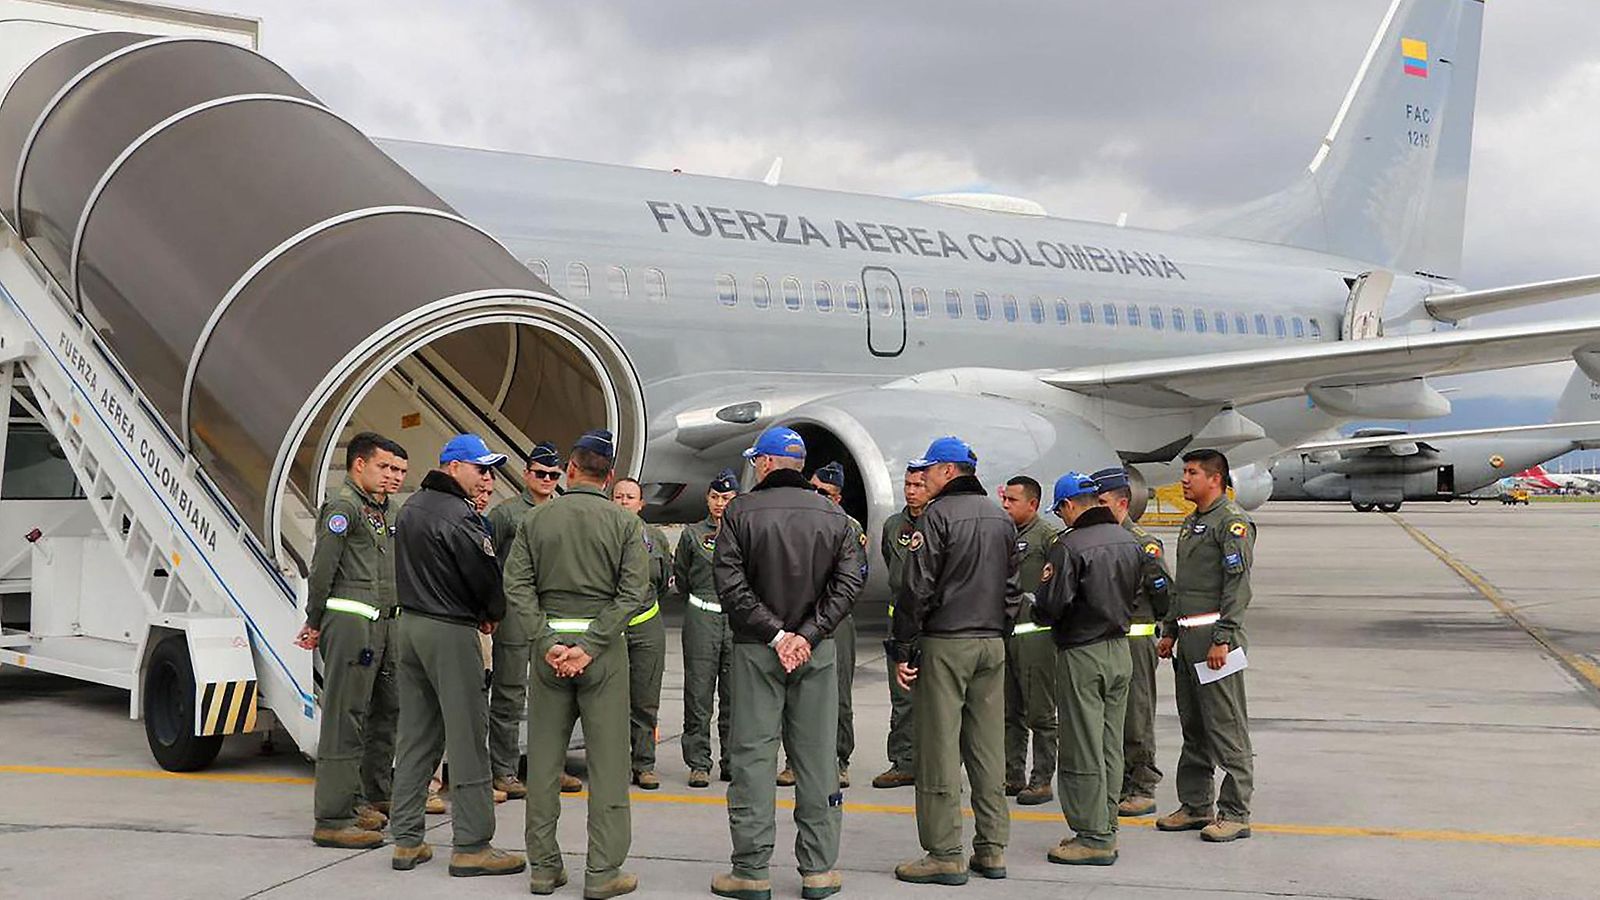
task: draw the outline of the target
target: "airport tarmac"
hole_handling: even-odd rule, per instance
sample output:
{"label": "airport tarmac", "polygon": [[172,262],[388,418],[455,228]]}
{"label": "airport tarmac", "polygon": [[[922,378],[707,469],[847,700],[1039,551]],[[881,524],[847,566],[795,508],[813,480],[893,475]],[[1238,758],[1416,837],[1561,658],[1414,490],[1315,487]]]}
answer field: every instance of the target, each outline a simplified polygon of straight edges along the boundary
{"label": "airport tarmac", "polygon": [[[1600,609],[1600,503],[1515,507],[1414,504],[1393,517],[1334,505],[1270,504],[1261,511],[1250,634],[1250,698],[1256,754],[1255,837],[1230,845],[1204,845],[1195,833],[1158,834],[1149,819],[1124,820],[1119,863],[1103,870],[1051,866],[1043,854],[1067,832],[1056,805],[1014,809],[1007,882],[972,881],[959,892],[972,897],[1591,897],[1600,853]],[[231,741],[212,770],[176,777],[156,769],[123,693],[14,669],[0,670],[0,897],[113,897],[512,896],[527,892],[525,877],[449,879],[443,857],[408,874],[389,870],[389,848],[364,853],[318,849],[310,844],[310,767],[290,748],[262,757],[257,739]],[[642,877],[641,897],[707,897],[709,877],[727,867],[728,840],[721,788],[689,790],[676,738],[681,717],[681,667],[672,658],[663,699],[662,791],[635,792],[632,870]],[[876,636],[863,633],[855,689],[857,738],[840,864],[850,896],[938,896],[953,889],[898,884],[890,874],[894,863],[918,855],[911,789],[875,790],[866,785],[885,765],[886,673]],[[1179,750],[1170,674],[1163,665],[1158,723],[1162,813],[1176,805],[1170,776]],[[558,895],[580,896],[584,803],[569,796],[559,830],[574,883]],[[780,814],[774,896],[798,896],[791,851],[793,831]],[[515,801],[498,807],[499,846],[522,848],[523,805]],[[449,817],[429,817],[431,843],[449,845]]]}

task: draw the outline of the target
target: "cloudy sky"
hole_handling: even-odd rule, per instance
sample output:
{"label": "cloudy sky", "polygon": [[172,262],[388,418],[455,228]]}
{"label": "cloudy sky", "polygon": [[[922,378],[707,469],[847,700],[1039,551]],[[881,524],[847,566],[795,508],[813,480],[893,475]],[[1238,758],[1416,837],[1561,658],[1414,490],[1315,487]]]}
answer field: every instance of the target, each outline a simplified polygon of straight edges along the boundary
{"label": "cloudy sky", "polygon": [[[781,154],[786,183],[896,195],[979,188],[1037,199],[1055,215],[1110,221],[1126,210],[1135,225],[1169,227],[1278,189],[1297,176],[1314,151],[1365,52],[1389,0],[1118,0],[836,2],[825,0],[780,4],[699,0],[383,0],[232,0],[224,6],[263,19],[263,48],[338,111],[374,134],[755,179]],[[1592,0],[1523,0],[1487,4],[1463,282],[1473,287],[1600,272],[1600,192],[1593,188],[1600,146],[1600,4]],[[1470,417],[1541,421],[1570,368],[1549,367],[1508,377],[1458,379],[1461,400],[1492,392],[1511,399],[1472,401]],[[1578,315],[1599,301],[1592,299],[1516,316]]]}

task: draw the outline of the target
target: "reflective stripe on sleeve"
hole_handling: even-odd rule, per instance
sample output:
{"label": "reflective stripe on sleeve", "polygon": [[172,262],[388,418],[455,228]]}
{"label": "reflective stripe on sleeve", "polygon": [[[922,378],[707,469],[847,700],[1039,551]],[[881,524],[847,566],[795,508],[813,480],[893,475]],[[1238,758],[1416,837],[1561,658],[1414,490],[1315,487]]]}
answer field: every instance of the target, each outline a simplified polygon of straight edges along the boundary
{"label": "reflective stripe on sleeve", "polygon": [[1179,626],[1185,628],[1191,628],[1204,626],[1213,624],[1220,620],[1220,612],[1210,612],[1208,613],[1198,614],[1182,617],[1177,620]]}
{"label": "reflective stripe on sleeve", "polygon": [[378,607],[358,601],[342,598],[328,598],[325,604],[326,610],[346,613],[356,615],[375,622],[380,618],[381,612]]}
{"label": "reflective stripe on sleeve", "polygon": [[723,612],[723,608],[720,603],[707,601],[692,594],[688,597],[690,605],[705,611],[719,614]]}
{"label": "reflective stripe on sleeve", "polygon": [[627,624],[631,627],[642,624],[657,616],[660,612],[660,605],[657,601],[646,611],[630,619]]}
{"label": "reflective stripe on sleeve", "polygon": [[583,619],[552,619],[547,622],[548,628],[558,633],[573,634],[586,632],[593,620]]}

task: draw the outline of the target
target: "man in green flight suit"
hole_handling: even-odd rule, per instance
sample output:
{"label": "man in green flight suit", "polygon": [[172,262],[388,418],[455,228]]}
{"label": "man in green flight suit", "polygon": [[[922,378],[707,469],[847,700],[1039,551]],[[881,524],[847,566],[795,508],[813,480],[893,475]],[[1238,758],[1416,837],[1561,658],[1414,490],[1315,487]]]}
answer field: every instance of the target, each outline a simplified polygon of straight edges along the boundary
{"label": "man in green flight suit", "polygon": [[[1199,830],[1206,841],[1225,842],[1250,837],[1250,799],[1253,791],[1253,752],[1248,727],[1244,671],[1235,671],[1206,685],[1199,682],[1197,664],[1216,672],[1225,666],[1230,652],[1247,648],[1243,617],[1251,598],[1250,576],[1256,531],[1250,517],[1224,494],[1229,480],[1228,460],[1215,450],[1196,450],[1183,455],[1183,493],[1197,507],[1180,526],[1174,598],[1163,625],[1157,654],[1174,660],[1176,696],[1183,741],[1175,782],[1182,808],[1156,822],[1161,831]],[[1214,769],[1224,770],[1220,793],[1213,795]]]}
{"label": "man in green flight suit", "polygon": [[[520,755],[519,734],[527,709],[530,645],[529,636],[524,633],[519,612],[511,607],[505,620],[492,638],[492,669],[489,708],[489,746],[494,790],[502,791],[511,799],[523,799],[528,791],[517,775]],[[524,490],[520,495],[497,504],[488,515],[493,538],[502,567],[520,521],[530,510],[554,498],[563,472],[557,447],[542,441],[530,450],[523,474]],[[582,790],[581,781],[563,773],[563,792]]]}
{"label": "man in green flight suit", "polygon": [[738,495],[738,477],[730,470],[724,470],[708,487],[706,498],[708,513],[707,519],[683,527],[674,555],[672,590],[686,605],[682,636],[684,675],[684,722],[681,743],[685,765],[689,768],[688,786],[701,788],[709,786],[712,759],[710,729],[714,705],[717,717],[721,781],[731,781],[732,773],[728,763],[730,714],[729,677],[732,655],[732,637],[725,611],[717,597],[713,573],[713,560],[723,513],[729,502]]}
{"label": "man in green flight suit", "polygon": [[[1034,621],[1030,604],[1024,602],[1007,643],[1005,706],[1006,792],[1022,805],[1040,805],[1053,799],[1052,783],[1057,764],[1056,651],[1047,627]],[[1029,596],[1037,592],[1047,555],[1060,530],[1038,514],[1043,490],[1034,478],[1016,475],[1005,484],[1001,504],[1017,528],[1018,573],[1022,590]],[[1033,768],[1027,769],[1029,733],[1033,744]]]}
{"label": "man in green flight suit", "polygon": [[347,446],[345,483],[322,505],[308,583],[305,624],[296,637],[297,646],[320,653],[323,665],[319,748],[315,771],[313,843],[325,847],[361,849],[381,846],[385,815],[378,809],[388,806],[398,706],[389,629],[396,607],[393,540],[388,493],[396,484],[395,472],[405,462],[405,451],[392,441],[369,431],[355,435]]}
{"label": "man in green flight suit", "polygon": [[[886,566],[890,592],[889,618],[892,624],[894,612],[893,600],[903,592],[905,564],[917,520],[922,514],[928,500],[923,471],[908,469],[904,476],[903,489],[906,506],[884,523],[879,550]],[[890,767],[871,781],[874,788],[885,789],[915,785],[915,760],[913,734],[913,707],[910,692],[901,686],[895,675],[896,661],[886,654],[891,708],[886,746]]]}
{"label": "man in green flight suit", "polygon": [[[659,528],[645,523],[644,539],[649,558],[649,590],[639,609],[630,617],[626,631],[629,659],[629,688],[633,783],[645,790],[659,790],[661,779],[654,773],[659,705],[666,657],[666,630],[660,604],[668,589],[671,576],[671,552],[666,538]],[[636,515],[641,515],[644,506],[641,483],[631,478],[622,478],[613,483],[612,494],[613,501]]]}
{"label": "man in green flight suit", "polygon": [[1157,663],[1156,642],[1157,622],[1166,616],[1169,606],[1170,577],[1163,561],[1164,547],[1161,541],[1131,518],[1132,487],[1125,469],[1113,467],[1094,472],[1091,476],[1100,487],[1099,501],[1110,509],[1119,522],[1138,542],[1144,557],[1141,584],[1128,634],[1132,668],[1123,737],[1124,771],[1118,814],[1129,817],[1146,815],[1156,812],[1154,793],[1163,776],[1156,762],[1154,726]]}
{"label": "man in green flight suit", "polygon": [[649,591],[649,560],[642,519],[612,502],[606,490],[614,464],[614,442],[610,431],[592,430],[579,437],[567,458],[567,493],[525,515],[505,562],[505,589],[520,612],[537,657],[530,682],[530,708],[537,711],[540,726],[529,733],[526,832],[532,894],[549,894],[568,882],[556,833],[560,814],[559,783],[574,723],[582,721],[590,775],[584,898],[610,898],[635,891],[638,877],[621,869],[632,841],[629,801],[629,658],[624,630]]}

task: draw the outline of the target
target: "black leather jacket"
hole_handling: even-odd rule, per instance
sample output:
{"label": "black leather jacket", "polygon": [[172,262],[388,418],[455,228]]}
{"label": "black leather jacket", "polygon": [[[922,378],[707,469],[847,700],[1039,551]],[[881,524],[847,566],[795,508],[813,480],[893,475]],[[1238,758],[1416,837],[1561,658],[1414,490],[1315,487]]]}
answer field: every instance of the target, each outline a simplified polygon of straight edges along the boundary
{"label": "black leather jacket", "polygon": [[1109,508],[1097,507],[1084,512],[1069,531],[1060,536],[1049,553],[1044,580],[1035,596],[1034,619],[1051,626],[1055,642],[1059,648],[1076,647],[1125,636],[1132,621],[1135,605],[1143,582],[1145,554],[1136,538],[1118,524]]}
{"label": "black leather jacket", "polygon": [[779,469],[769,474],[751,493],[737,498],[727,507],[716,543],[713,567],[716,596],[727,614],[735,642],[770,643],[780,630],[797,633],[813,645],[828,637],[851,611],[864,582],[865,559],[862,540],[845,511],[819,494],[797,470]]}
{"label": "black leather jacket", "polygon": [[974,476],[962,476],[950,481],[918,520],[908,550],[903,587],[894,607],[893,635],[903,654],[922,635],[941,637],[1001,637],[1009,631],[1022,601],[1018,570],[1020,559],[1015,525]]}
{"label": "black leather jacket", "polygon": [[474,626],[486,621],[499,621],[505,617],[506,606],[492,540],[479,514],[455,480],[441,471],[431,471],[423,479],[421,489],[404,504],[397,519],[395,543],[396,585],[399,604],[405,611]]}

